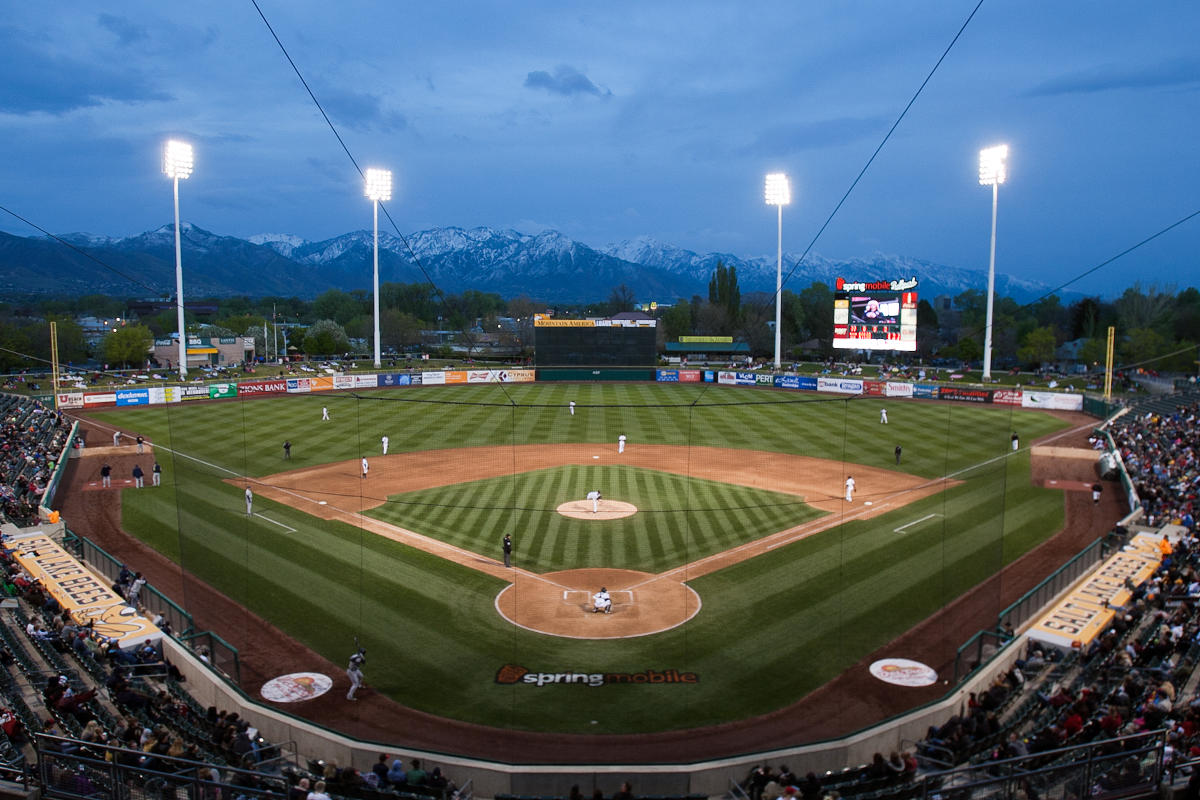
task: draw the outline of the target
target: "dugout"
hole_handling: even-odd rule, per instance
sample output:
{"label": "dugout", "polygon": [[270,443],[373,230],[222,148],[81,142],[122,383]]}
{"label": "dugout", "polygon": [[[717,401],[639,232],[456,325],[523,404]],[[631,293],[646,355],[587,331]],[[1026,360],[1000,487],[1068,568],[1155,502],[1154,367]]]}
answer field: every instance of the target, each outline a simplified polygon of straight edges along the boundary
{"label": "dugout", "polygon": [[[656,320],[652,318],[604,318],[577,320],[553,319],[541,317],[535,319],[535,366],[540,370],[545,367],[640,367],[653,368],[657,360]],[[624,380],[646,379],[641,376]],[[584,376],[585,380],[597,378]]]}

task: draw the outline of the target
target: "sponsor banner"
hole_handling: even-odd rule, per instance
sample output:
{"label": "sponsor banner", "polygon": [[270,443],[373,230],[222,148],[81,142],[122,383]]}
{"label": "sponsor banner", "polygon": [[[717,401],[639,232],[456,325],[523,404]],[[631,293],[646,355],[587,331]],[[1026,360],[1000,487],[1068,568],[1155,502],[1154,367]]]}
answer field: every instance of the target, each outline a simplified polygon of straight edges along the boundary
{"label": "sponsor banner", "polygon": [[595,327],[595,320],[560,320],[535,317],[535,327]]}
{"label": "sponsor banner", "polygon": [[532,369],[512,369],[510,370],[501,370],[496,372],[498,382],[533,382],[536,378],[536,371]]}
{"label": "sponsor banner", "polygon": [[116,393],[116,406],[148,405],[150,401],[148,389],[135,389],[133,390],[118,390]]}
{"label": "sponsor banner", "polygon": [[210,391],[209,387],[205,385],[199,386],[192,386],[174,387],[174,391],[181,400],[188,400],[209,399],[210,395]]}
{"label": "sponsor banner", "polygon": [[818,381],[816,377],[810,376],[799,376],[798,380],[799,384],[799,389],[809,391],[817,391],[818,387]]}
{"label": "sponsor banner", "polygon": [[762,386],[773,386],[775,376],[771,374],[758,374],[756,377],[756,384]]}
{"label": "sponsor banner", "polygon": [[799,376],[791,375],[776,375],[774,378],[774,385],[779,388],[794,389],[799,389]]}
{"label": "sponsor banner", "polygon": [[353,376],[339,374],[332,377],[333,390],[349,390],[354,388],[354,380]]}
{"label": "sponsor banner", "polygon": [[992,402],[996,404],[1020,406],[1022,403],[1022,394],[1021,390],[1001,389],[992,390]]}
{"label": "sponsor banner", "polygon": [[166,391],[165,387],[150,387],[148,390],[149,404],[162,404],[168,402],[166,395]]}
{"label": "sponsor banner", "polygon": [[334,389],[334,379],[329,376],[308,377],[310,392],[326,391],[330,391]]}
{"label": "sponsor banner", "polygon": [[81,408],[84,404],[84,393],[80,392],[73,392],[71,393],[62,393],[57,395],[56,404],[57,408]]}
{"label": "sponsor banner", "polygon": [[869,396],[884,396],[885,392],[885,385],[883,382],[875,381],[863,381],[863,394]]}
{"label": "sponsor banner", "polygon": [[310,380],[306,378],[289,378],[287,381],[287,393],[306,393],[310,392]]}
{"label": "sponsor banner", "polygon": [[863,391],[863,381],[859,379],[831,378],[826,378],[822,377],[817,379],[817,390],[823,392],[832,392],[854,394],[861,394]]}
{"label": "sponsor banner", "polygon": [[444,374],[446,384],[463,384],[467,383],[467,372],[459,370],[457,371],[446,371]]}
{"label": "sponsor banner", "polygon": [[260,394],[283,393],[287,392],[287,383],[285,379],[277,379],[275,380],[265,380],[247,381],[238,383],[237,387],[239,394]]}
{"label": "sponsor banner", "polygon": [[716,373],[716,381],[718,384],[729,385],[736,385],[736,372],[720,371]]}
{"label": "sponsor banner", "polygon": [[757,377],[755,373],[749,372],[735,372],[735,383],[738,385],[755,385],[757,382]]}
{"label": "sponsor banner", "polygon": [[1072,410],[1077,411],[1082,410],[1082,395],[1077,394],[1037,392],[1023,391],[1021,406],[1029,408],[1043,408],[1059,410]]}
{"label": "sponsor banner", "polygon": [[660,370],[656,370],[656,381],[661,382],[679,382],[679,370]]}
{"label": "sponsor banner", "polygon": [[1063,648],[1072,648],[1077,641],[1081,647],[1086,649],[1091,642],[1107,629],[1115,615],[1115,610],[1092,603],[1076,600],[1073,596],[1069,596],[1057,604],[1028,631],[1030,638]]}
{"label": "sponsor banner", "polygon": [[378,376],[380,387],[406,386],[411,385],[410,375],[403,373],[394,373],[390,374],[382,374]]}
{"label": "sponsor banner", "polygon": [[699,370],[680,369],[679,372],[679,382],[685,382],[694,383],[702,381],[702,372]]}
{"label": "sponsor banner", "polygon": [[936,670],[920,662],[898,658],[888,658],[875,661],[870,665],[869,670],[873,676],[887,683],[900,686],[917,687],[927,686],[935,684],[938,678]]}
{"label": "sponsor banner", "polygon": [[236,397],[239,389],[238,385],[233,383],[208,384],[208,396],[214,399]]}
{"label": "sponsor banner", "polygon": [[711,370],[703,370],[703,381],[708,383],[717,382],[718,377],[716,372]]}
{"label": "sponsor banner", "polygon": [[378,385],[378,375],[374,374],[367,375],[353,375],[353,384],[354,388],[376,388]]}
{"label": "sponsor banner", "polygon": [[991,401],[991,391],[986,389],[975,389],[955,387],[940,387],[938,395],[939,399],[979,403],[987,403]]}
{"label": "sponsor banner", "polygon": [[934,385],[915,384],[913,388],[912,396],[918,398],[937,398],[939,387]]}
{"label": "sponsor banner", "polygon": [[423,373],[417,372],[408,376],[410,380],[410,385],[422,385],[423,381]]}
{"label": "sponsor banner", "polygon": [[116,639],[122,648],[140,644],[147,640],[156,641],[162,637],[161,631],[149,620],[139,615],[97,575],[92,572],[48,536],[38,532],[26,536],[14,537],[8,541],[14,549],[14,557],[26,572],[41,583],[44,589],[80,624],[91,624],[96,635]]}
{"label": "sponsor banner", "polygon": [[913,397],[913,384],[899,382],[893,382],[889,381],[884,384],[884,394],[888,397]]}
{"label": "sponsor banner", "polygon": [[496,684],[509,685],[515,684],[538,687],[550,685],[579,685],[593,687],[618,684],[656,684],[663,685],[700,683],[700,678],[696,673],[680,671],[672,668],[660,670],[649,669],[639,672],[594,672],[578,671],[544,672],[533,671],[521,665],[507,664],[497,670],[495,680]]}
{"label": "sponsor banner", "polygon": [[446,383],[445,372],[423,372],[421,375],[421,383],[424,385],[442,385]]}
{"label": "sponsor banner", "polygon": [[83,400],[85,407],[108,405],[115,405],[116,401],[116,395],[112,392],[85,392]]}
{"label": "sponsor banner", "polygon": [[733,343],[733,336],[705,336],[697,335],[695,336],[680,336],[677,342],[684,343]]}
{"label": "sponsor banner", "polygon": [[287,703],[300,702],[321,696],[332,687],[332,679],[320,673],[302,672],[278,676],[263,684],[260,691],[262,696],[269,701],[279,703]]}

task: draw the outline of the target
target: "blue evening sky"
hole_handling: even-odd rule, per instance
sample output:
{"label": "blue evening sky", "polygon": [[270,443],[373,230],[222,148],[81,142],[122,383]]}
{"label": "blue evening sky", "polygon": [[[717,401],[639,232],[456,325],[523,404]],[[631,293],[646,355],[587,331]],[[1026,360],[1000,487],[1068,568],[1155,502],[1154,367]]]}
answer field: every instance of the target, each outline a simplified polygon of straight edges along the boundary
{"label": "blue evening sky", "polygon": [[[402,233],[438,226],[511,228],[532,234],[549,227],[595,247],[643,235],[698,252],[774,255],[776,216],[762,199],[763,174],[782,170],[792,177],[794,200],[783,216],[784,251],[801,253],[971,11],[976,1],[718,2],[335,2],[260,0],[261,7],[361,165],[394,169],[397,192],[388,207]],[[976,184],[977,151],[996,142],[1010,144],[1009,182],[1000,188],[998,270],[1055,285],[1200,208],[1200,54],[1200,4],[1193,2],[987,0],[814,250],[835,259],[889,253],[982,270],[987,264],[991,190]],[[196,147],[196,172],[181,188],[184,219],[220,234],[290,233],[314,241],[371,225],[360,180],[249,1],[65,3],[9,3],[0,25],[0,204],[57,233],[135,234],[171,222],[171,184],[160,172],[160,145],[172,135]],[[1111,294],[1135,282],[1180,287],[1198,284],[1199,216],[1071,289]],[[37,232],[0,212],[0,229],[24,236]]]}

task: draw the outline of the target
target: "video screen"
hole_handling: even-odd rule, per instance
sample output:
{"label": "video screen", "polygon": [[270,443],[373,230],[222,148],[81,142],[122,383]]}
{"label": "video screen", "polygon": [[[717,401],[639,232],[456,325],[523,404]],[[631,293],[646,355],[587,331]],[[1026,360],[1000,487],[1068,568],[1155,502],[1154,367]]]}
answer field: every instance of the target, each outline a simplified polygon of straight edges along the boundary
{"label": "video screen", "polygon": [[880,298],[876,296],[851,296],[850,301],[850,322],[865,324],[895,324],[899,322],[901,303],[899,297],[889,298]]}

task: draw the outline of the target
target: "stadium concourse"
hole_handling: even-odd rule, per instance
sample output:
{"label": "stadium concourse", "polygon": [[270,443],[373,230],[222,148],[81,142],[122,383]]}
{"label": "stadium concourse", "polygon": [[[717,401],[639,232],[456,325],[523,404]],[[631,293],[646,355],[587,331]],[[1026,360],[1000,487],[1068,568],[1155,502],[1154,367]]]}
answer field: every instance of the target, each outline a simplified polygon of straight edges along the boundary
{"label": "stadium concourse", "polygon": [[[501,731],[429,716],[369,694],[369,702],[345,703],[337,690],[305,703],[302,715],[324,726],[365,740],[393,742],[401,730],[405,748],[481,757],[513,763],[589,763],[602,751],[605,763],[632,763],[689,761],[817,741],[850,733],[942,696],[946,688],[937,686],[900,691],[869,676],[865,667],[878,656],[874,655],[795,705],[756,718],[695,730],[624,736],[546,735],[514,730]],[[341,678],[344,665],[331,663],[280,634],[267,621],[258,618],[120,531],[119,494],[66,492],[61,495],[62,512],[73,528],[119,559],[138,566],[165,595],[186,599],[200,629],[212,629],[239,649],[244,690],[253,695],[284,663]],[[1085,491],[1065,492],[1065,530],[885,648],[888,655],[900,653],[934,666],[941,673],[952,672],[957,647],[975,631],[994,626],[995,614],[1107,530],[1125,514],[1117,491],[1106,492],[1097,507]],[[1090,485],[1095,475],[1086,462],[1035,463],[1035,481],[1061,480],[1077,485]],[[1079,414],[1060,412],[1076,431],[1054,444],[1083,448],[1095,419]],[[111,461],[118,474],[127,473],[136,457],[115,452]],[[88,440],[105,441],[112,431],[97,425]],[[89,478],[75,470],[67,474],[68,487]]]}

